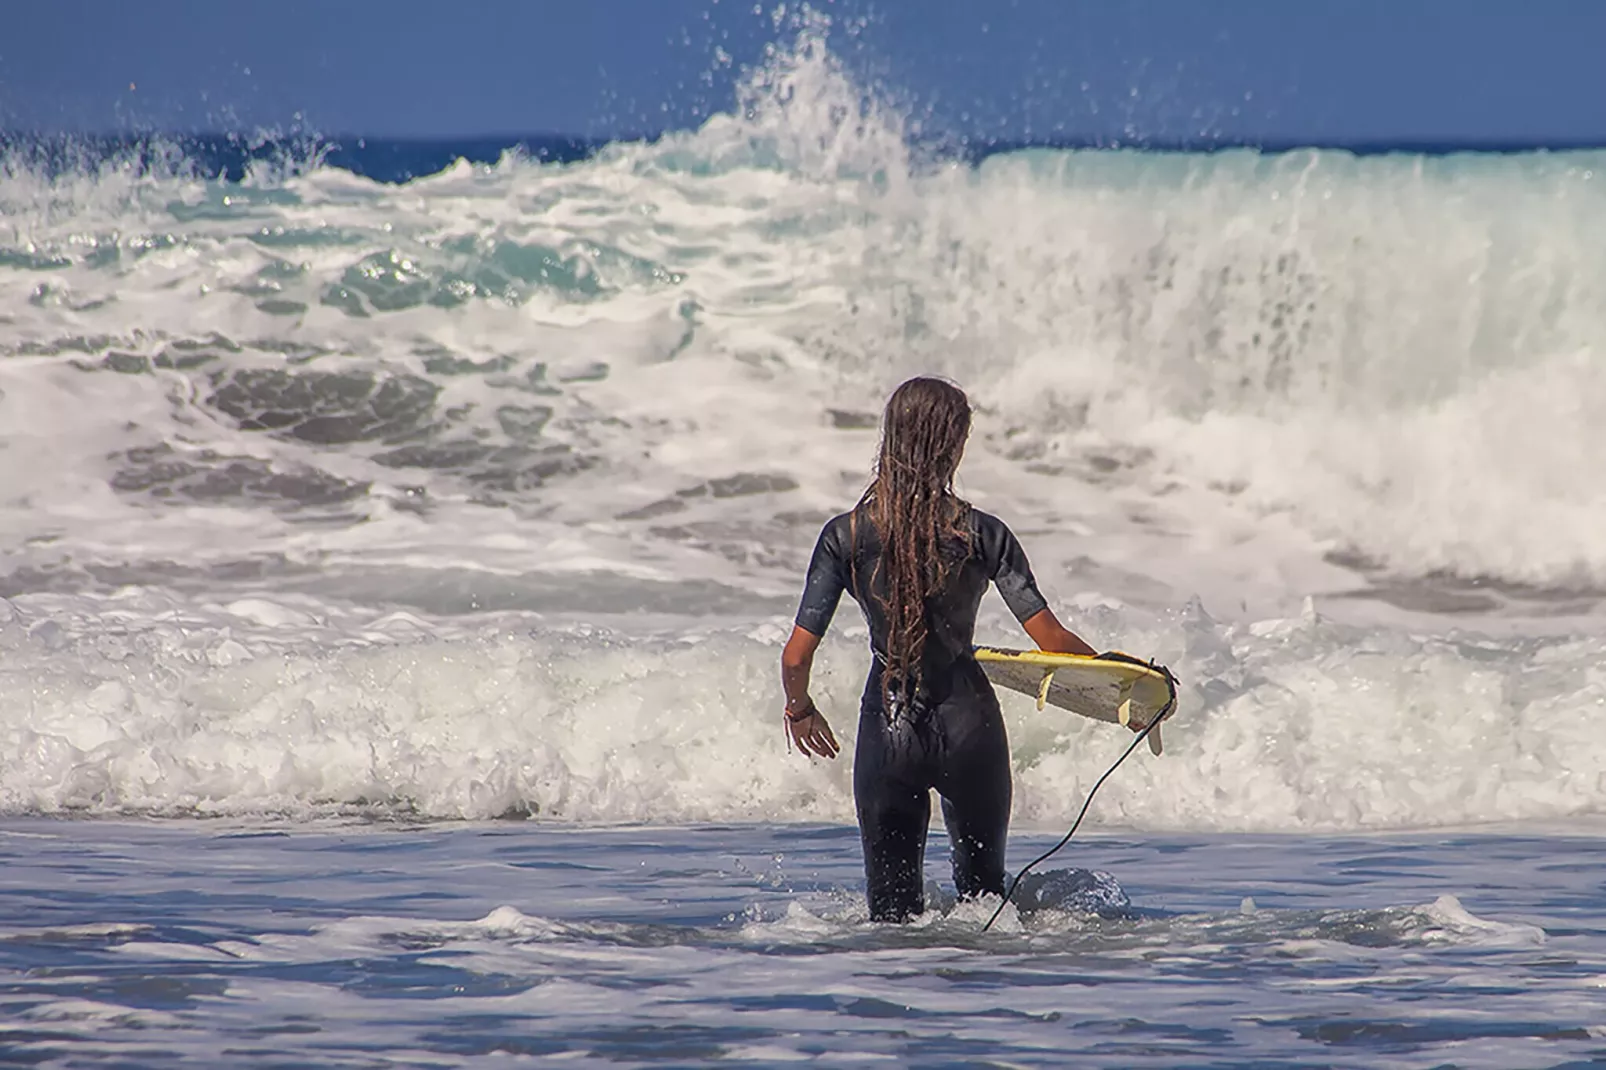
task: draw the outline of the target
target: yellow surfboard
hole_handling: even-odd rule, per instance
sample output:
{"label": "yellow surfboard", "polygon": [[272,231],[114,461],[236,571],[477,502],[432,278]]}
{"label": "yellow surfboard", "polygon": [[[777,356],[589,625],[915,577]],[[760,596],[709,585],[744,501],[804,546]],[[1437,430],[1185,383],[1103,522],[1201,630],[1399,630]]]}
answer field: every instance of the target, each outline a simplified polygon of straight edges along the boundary
{"label": "yellow surfboard", "polygon": [[[1176,695],[1174,680],[1164,671],[1121,654],[1093,656],[977,646],[974,655],[993,684],[1035,698],[1039,710],[1048,704],[1094,719],[1133,727],[1139,730],[1173,711]],[[1147,736],[1151,751],[1158,756],[1163,751],[1159,724]]]}

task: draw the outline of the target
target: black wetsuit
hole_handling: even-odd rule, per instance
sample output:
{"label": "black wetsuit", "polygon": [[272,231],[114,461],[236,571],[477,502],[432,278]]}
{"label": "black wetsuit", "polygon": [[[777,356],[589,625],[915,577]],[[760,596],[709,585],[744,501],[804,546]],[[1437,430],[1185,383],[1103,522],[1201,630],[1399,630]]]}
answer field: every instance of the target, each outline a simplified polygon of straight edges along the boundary
{"label": "black wetsuit", "polygon": [[954,879],[959,896],[1004,892],[1004,854],[1012,791],[1007,737],[995,694],[973,655],[974,625],[981,598],[992,580],[1017,619],[1023,622],[1046,607],[1018,541],[1000,519],[972,509],[968,547],[955,538],[943,551],[963,558],[942,591],[927,600],[927,634],[919,691],[887,716],[882,685],[888,623],[882,602],[885,589],[877,563],[881,548],[873,525],[865,515],[842,514],[825,524],[813,554],[796,623],[811,634],[824,635],[845,589],[858,601],[869,625],[874,659],[863,693],[854,764],[854,792],[864,854],[871,918],[881,921],[903,921],[923,910],[923,859],[932,788],[940,793],[951,842]]}

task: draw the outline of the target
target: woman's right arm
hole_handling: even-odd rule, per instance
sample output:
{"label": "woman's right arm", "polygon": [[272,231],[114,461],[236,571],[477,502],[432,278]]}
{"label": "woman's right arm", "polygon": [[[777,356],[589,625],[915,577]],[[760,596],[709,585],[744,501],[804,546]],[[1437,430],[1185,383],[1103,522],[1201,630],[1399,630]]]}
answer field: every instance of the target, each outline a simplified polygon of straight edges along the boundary
{"label": "woman's right arm", "polygon": [[839,746],[824,716],[820,714],[809,694],[809,682],[814,654],[835,612],[846,585],[847,562],[838,518],[824,525],[813,552],[805,581],[805,587],[791,636],[787,640],[781,656],[781,675],[786,702],[783,714],[786,737],[804,753],[830,758],[838,754]]}
{"label": "woman's right arm", "polygon": [[781,660],[781,675],[786,701],[783,714],[787,736],[803,753],[832,758],[839,752],[839,745],[827,721],[818,710],[809,694],[809,682],[813,657],[821,638],[799,626],[795,626],[783,650]]}

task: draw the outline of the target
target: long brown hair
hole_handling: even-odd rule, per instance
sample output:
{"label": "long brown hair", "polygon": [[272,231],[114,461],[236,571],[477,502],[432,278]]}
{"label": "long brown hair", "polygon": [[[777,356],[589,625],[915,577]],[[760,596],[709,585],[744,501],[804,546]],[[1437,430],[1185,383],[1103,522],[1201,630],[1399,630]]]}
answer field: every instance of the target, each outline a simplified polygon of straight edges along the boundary
{"label": "long brown hair", "polygon": [[885,710],[891,715],[893,689],[912,698],[921,685],[921,666],[928,630],[927,599],[942,589],[962,557],[943,552],[943,544],[957,538],[968,548],[970,505],[955,494],[952,483],[970,431],[971,411],[967,396],[955,385],[940,379],[919,376],[902,383],[889,398],[882,420],[880,448],[873,479],[858,506],[874,525],[881,547],[876,570],[886,578],[881,599],[888,623],[886,662],[882,683]]}

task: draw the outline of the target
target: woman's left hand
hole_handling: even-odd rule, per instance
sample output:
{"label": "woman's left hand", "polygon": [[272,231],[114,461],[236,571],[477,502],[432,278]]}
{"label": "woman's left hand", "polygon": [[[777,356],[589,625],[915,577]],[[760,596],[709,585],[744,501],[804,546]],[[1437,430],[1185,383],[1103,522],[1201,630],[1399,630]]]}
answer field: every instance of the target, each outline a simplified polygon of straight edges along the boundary
{"label": "woman's left hand", "polygon": [[827,721],[819,711],[811,705],[801,716],[794,716],[791,711],[784,711],[785,730],[789,739],[803,754],[813,754],[832,759],[839,753],[840,747]]}

